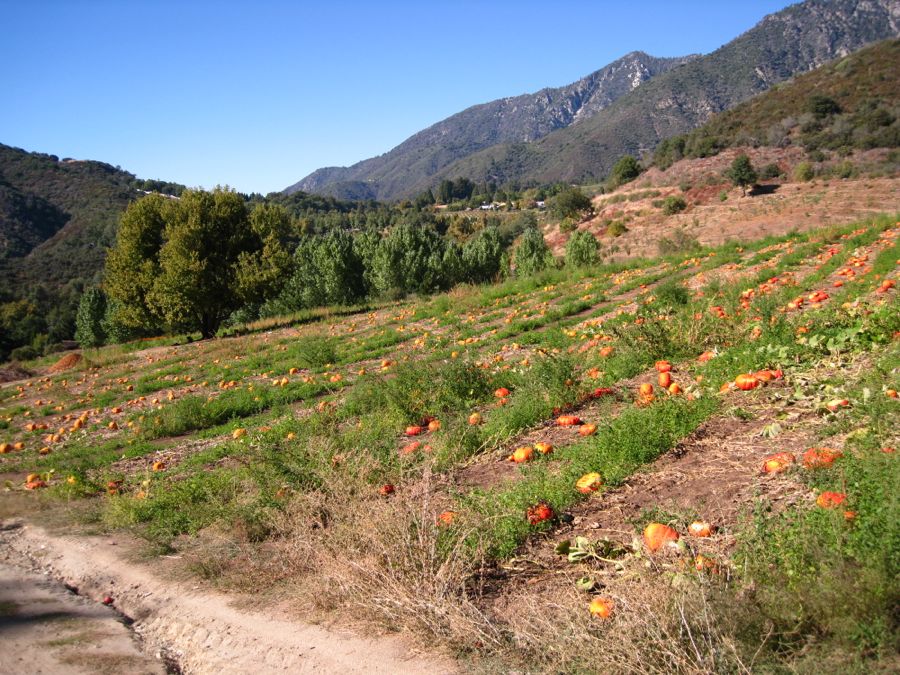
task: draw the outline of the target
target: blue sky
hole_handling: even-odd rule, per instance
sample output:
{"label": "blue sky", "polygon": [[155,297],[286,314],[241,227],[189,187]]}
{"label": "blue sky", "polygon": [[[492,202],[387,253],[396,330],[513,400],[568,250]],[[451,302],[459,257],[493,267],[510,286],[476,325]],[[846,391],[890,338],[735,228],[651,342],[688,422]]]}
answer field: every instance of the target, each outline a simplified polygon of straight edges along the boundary
{"label": "blue sky", "polygon": [[0,45],[0,85],[5,96],[0,111],[0,143],[67,157],[104,160],[146,178],[159,178],[207,188],[224,183],[245,192],[280,190],[321,166],[344,165],[385,152],[415,132],[472,104],[572,82],[634,49],[665,57],[713,50],[755,25],[763,16],[790,4],[787,0],[722,1],[708,0],[605,2],[440,2],[240,2],[105,0],[0,0],[5,29]]}

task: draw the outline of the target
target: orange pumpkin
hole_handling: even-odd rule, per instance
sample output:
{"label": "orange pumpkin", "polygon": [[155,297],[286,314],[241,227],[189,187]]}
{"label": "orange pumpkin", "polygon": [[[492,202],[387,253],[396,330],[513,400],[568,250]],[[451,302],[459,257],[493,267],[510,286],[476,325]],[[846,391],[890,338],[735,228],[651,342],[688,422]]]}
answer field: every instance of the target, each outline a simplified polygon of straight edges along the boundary
{"label": "orange pumpkin", "polygon": [[532,525],[536,525],[542,522],[552,519],[555,515],[553,510],[550,505],[543,501],[527,509],[526,515],[528,522]]}
{"label": "orange pumpkin", "polygon": [[474,412],[469,416],[468,420],[468,424],[473,426],[481,424],[482,420],[482,416],[479,412]]}
{"label": "orange pumpkin", "polygon": [[780,473],[786,471],[795,461],[794,455],[788,452],[780,452],[765,458],[763,464],[762,471],[765,473]]}
{"label": "orange pumpkin", "polygon": [[456,517],[456,512],[448,510],[449,511],[445,511],[438,515],[437,522],[439,526],[447,526],[451,525],[454,521]]}
{"label": "orange pumpkin", "polygon": [[534,449],[529,446],[523,446],[518,448],[510,455],[509,460],[518,463],[523,463],[531,461],[534,456]]}
{"label": "orange pumpkin", "polygon": [[713,527],[708,522],[700,521],[694,521],[689,525],[688,530],[691,535],[697,537],[710,537],[713,531]]}
{"label": "orange pumpkin", "polygon": [[611,615],[613,611],[614,605],[611,600],[606,598],[596,597],[591,602],[589,608],[590,614],[594,617],[600,619],[608,619]]}
{"label": "orange pumpkin", "polygon": [[846,502],[846,494],[837,492],[825,491],[820,494],[817,498],[816,503],[820,508],[835,508]]}
{"label": "orange pumpkin", "polygon": [[510,391],[505,387],[501,387],[495,390],[494,395],[497,398],[505,398],[510,395]]}
{"label": "orange pumpkin", "polygon": [[751,374],[740,374],[735,379],[734,383],[737,388],[743,391],[748,391],[757,388],[760,382],[758,378]]}
{"label": "orange pumpkin", "polygon": [[553,449],[552,444],[545,442],[538,442],[534,444],[534,449],[544,455],[552,453]]}
{"label": "orange pumpkin", "polygon": [[602,485],[602,478],[600,474],[596,472],[592,472],[584,475],[576,481],[576,489],[579,493],[586,494],[590,494],[598,490]]}
{"label": "orange pumpkin", "polygon": [[428,430],[431,432],[435,432],[441,429],[441,422],[435,418],[428,423]]}
{"label": "orange pumpkin", "polygon": [[810,469],[830,467],[836,459],[840,458],[843,454],[841,451],[829,448],[810,448],[802,454],[804,468]]}
{"label": "orange pumpkin", "polygon": [[641,397],[648,398],[654,394],[654,389],[652,384],[648,383],[644,383],[639,386],[639,394]]}
{"label": "orange pumpkin", "polygon": [[667,360],[661,360],[656,362],[655,366],[658,372],[663,373],[671,371],[672,366]]}
{"label": "orange pumpkin", "polygon": [[578,432],[582,436],[588,436],[592,435],[596,433],[597,427],[595,424],[587,423],[580,426]]}
{"label": "orange pumpkin", "polygon": [[658,382],[660,387],[664,389],[668,389],[672,383],[672,379],[670,371],[659,372],[658,378]]}
{"label": "orange pumpkin", "polygon": [[659,523],[654,522],[647,525],[643,533],[643,538],[646,546],[651,552],[655,552],[664,546],[678,541],[679,537],[678,533],[669,526]]}
{"label": "orange pumpkin", "polygon": [[405,431],[405,435],[410,436],[416,436],[421,434],[426,430],[422,426],[416,425],[411,425],[406,427]]}
{"label": "orange pumpkin", "polygon": [[604,358],[611,356],[614,350],[613,346],[603,346],[599,351],[599,355]]}
{"label": "orange pumpkin", "polygon": [[560,426],[579,426],[582,422],[580,418],[574,415],[560,415],[557,419],[557,424]]}

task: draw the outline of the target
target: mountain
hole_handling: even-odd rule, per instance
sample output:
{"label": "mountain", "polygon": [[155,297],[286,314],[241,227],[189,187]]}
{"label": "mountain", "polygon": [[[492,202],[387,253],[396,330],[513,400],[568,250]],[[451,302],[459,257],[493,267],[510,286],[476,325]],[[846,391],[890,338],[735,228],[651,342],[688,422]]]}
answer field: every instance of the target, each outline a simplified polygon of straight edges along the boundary
{"label": "mountain", "polygon": [[714,154],[721,149],[738,146],[802,146],[806,151],[833,150],[843,153],[851,149],[894,148],[900,146],[900,87],[898,83],[898,65],[900,61],[900,38],[879,42],[792,79],[711,118],[708,122],[685,135],[670,138],[659,145],[654,155],[654,164],[662,169],[682,157],[699,157]]}
{"label": "mountain", "polygon": [[[894,0],[808,0],[768,16],[750,30],[709,55],[691,59],[656,75],[615,99],[592,115],[579,117],[535,140],[522,136],[514,140],[500,141],[445,164],[439,159],[470,146],[451,135],[438,136],[427,133],[454,118],[419,133],[385,155],[365,161],[347,169],[333,168],[318,171],[289,189],[299,188],[343,196],[345,190],[365,190],[384,199],[412,196],[448,178],[466,177],[476,182],[517,183],[521,184],[595,180],[605,177],[614,162],[623,154],[637,155],[652,150],[662,139],[692,130],[713,116],[791,77],[813,69],[837,57],[844,56],[869,43],[900,35],[900,4]],[[414,145],[416,152],[400,150],[424,134]],[[431,138],[431,145],[422,145],[425,138]]]}
{"label": "mountain", "polygon": [[331,167],[320,169],[285,190],[287,194],[299,190],[332,195],[347,199],[378,199],[410,192],[407,185],[427,182],[438,171],[458,160],[486,148],[505,143],[533,142],[554,131],[593,117],[620,97],[652,78],[693,60],[696,56],[673,58],[656,58],[642,52],[633,52],[568,86],[544,89],[536,93],[501,99],[468,108],[414,135],[386,154],[360,162],[350,167]]}

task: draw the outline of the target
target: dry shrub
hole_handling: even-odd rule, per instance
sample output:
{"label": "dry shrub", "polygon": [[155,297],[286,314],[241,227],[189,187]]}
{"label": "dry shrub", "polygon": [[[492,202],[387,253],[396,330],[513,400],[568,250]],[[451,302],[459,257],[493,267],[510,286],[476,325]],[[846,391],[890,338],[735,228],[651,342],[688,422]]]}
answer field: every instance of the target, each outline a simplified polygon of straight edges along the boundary
{"label": "dry shrub", "polygon": [[312,570],[300,593],[327,611],[341,606],[358,619],[372,620],[389,629],[407,631],[434,644],[435,640],[461,650],[497,648],[502,644],[502,633],[477,607],[481,589],[476,582],[481,576],[483,561],[478,544],[472,542],[472,532],[454,524],[454,536],[444,536],[435,516],[447,506],[436,503],[430,472],[427,468],[420,481],[386,498],[347,499],[347,477],[318,493],[299,496],[284,524],[292,553]]}
{"label": "dry shrub", "polygon": [[70,369],[79,363],[83,357],[78,353],[68,353],[51,366],[47,371],[51,373],[58,373]]}
{"label": "dry shrub", "polygon": [[613,618],[602,620],[591,617],[588,611],[590,596],[569,585],[564,588],[555,587],[551,599],[545,594],[529,593],[527,589],[505,602],[515,611],[504,611],[517,651],[526,664],[543,672],[605,672],[645,674],[751,672],[752,665],[744,662],[733,635],[734,626],[714,609],[716,591],[707,582],[689,581],[676,589],[655,571],[641,571],[628,580],[616,580],[600,593],[614,602]]}

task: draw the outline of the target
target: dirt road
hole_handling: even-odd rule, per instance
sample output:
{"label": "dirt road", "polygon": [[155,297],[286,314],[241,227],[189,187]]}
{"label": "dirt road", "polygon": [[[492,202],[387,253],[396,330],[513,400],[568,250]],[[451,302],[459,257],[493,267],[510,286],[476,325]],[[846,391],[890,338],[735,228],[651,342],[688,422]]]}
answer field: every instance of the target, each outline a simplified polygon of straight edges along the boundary
{"label": "dirt road", "polygon": [[[0,668],[0,673],[62,673],[103,672],[154,673],[176,672],[223,675],[252,672],[256,675],[268,673],[453,673],[456,669],[452,660],[415,653],[400,637],[364,638],[274,616],[235,608],[229,596],[156,575],[148,566],[127,561],[108,538],[52,536],[38,528],[0,523]],[[111,601],[110,608],[101,604],[105,597]]]}

